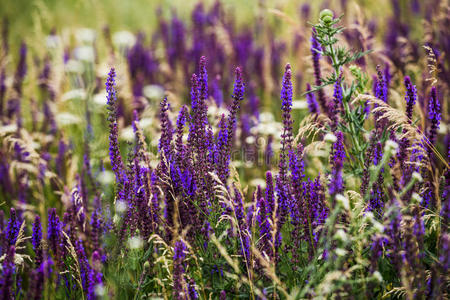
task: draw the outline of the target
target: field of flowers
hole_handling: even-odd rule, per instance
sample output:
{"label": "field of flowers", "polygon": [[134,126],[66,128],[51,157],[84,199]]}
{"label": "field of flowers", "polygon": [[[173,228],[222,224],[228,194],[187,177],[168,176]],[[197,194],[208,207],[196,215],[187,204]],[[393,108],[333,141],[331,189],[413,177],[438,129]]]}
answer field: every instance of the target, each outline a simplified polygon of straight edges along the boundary
{"label": "field of flowers", "polygon": [[87,1],[0,1],[0,250],[0,299],[427,299],[450,299],[450,105],[450,4],[447,0],[313,1],[219,1]]}

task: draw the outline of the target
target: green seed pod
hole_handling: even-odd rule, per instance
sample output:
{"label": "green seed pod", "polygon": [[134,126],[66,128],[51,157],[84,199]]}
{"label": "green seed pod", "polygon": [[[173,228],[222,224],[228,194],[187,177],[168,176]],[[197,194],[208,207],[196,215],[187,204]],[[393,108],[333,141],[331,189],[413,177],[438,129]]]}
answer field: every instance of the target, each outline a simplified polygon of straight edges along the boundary
{"label": "green seed pod", "polygon": [[148,272],[150,269],[150,263],[147,261],[146,261],[143,266],[145,271]]}
{"label": "green seed pod", "polygon": [[329,9],[325,9],[320,12],[319,17],[320,20],[325,23],[330,23],[333,19],[334,15],[332,11]]}

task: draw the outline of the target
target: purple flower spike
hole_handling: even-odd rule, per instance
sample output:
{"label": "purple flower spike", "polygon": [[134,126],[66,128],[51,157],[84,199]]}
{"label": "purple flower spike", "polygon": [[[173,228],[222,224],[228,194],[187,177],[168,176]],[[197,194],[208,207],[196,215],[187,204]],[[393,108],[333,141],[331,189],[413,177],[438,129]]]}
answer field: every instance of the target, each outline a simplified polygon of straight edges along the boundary
{"label": "purple flower spike", "polygon": [[6,246],[5,252],[7,249],[7,247],[15,245],[18,235],[20,229],[21,223],[15,209],[11,207],[10,214],[10,218],[7,225],[6,232]]}
{"label": "purple flower spike", "polygon": [[329,111],[330,117],[332,121],[331,127],[333,132],[336,131],[338,123],[338,117],[341,111],[343,106],[342,102],[343,98],[343,93],[341,85],[342,76],[342,72],[338,78],[334,85],[333,104],[330,103]]}
{"label": "purple flower spike", "polygon": [[[321,47],[319,43],[315,37],[316,33],[316,31],[313,27],[313,33],[311,39],[311,50],[313,61],[313,67],[314,71],[315,83],[316,86],[320,86],[322,83],[321,77],[320,60],[320,52],[322,51]],[[323,89],[319,89],[317,93],[318,93],[318,101],[320,105],[322,112],[326,112],[328,111],[328,107],[327,103]]]}
{"label": "purple flower spike", "polygon": [[406,102],[406,116],[408,117],[408,121],[411,125],[412,119],[412,115],[414,106],[416,102],[417,97],[417,93],[416,86],[412,84],[411,80],[409,76],[405,76],[404,80],[404,84],[406,88],[406,94],[405,98]]}
{"label": "purple flower spike", "polygon": [[331,161],[333,166],[331,174],[331,181],[329,185],[329,192],[333,197],[337,194],[342,193],[344,189],[342,175],[343,163],[345,159],[345,153],[343,144],[344,140],[342,132],[338,131],[336,134],[337,140],[333,145],[332,150],[332,154]]}
{"label": "purple flower spike", "polygon": [[183,105],[179,113],[176,124],[176,137],[175,142],[176,158],[179,165],[182,166],[183,164],[183,160],[185,157],[185,148],[183,144],[183,139],[184,127],[189,117],[188,109],[186,105]]}
{"label": "purple flower spike", "polygon": [[61,224],[55,208],[50,208],[48,212],[48,220],[47,239],[49,244],[49,248],[53,253],[56,257],[58,254],[58,249],[60,241],[61,235],[60,237],[61,231]]}
{"label": "purple flower spike", "polygon": [[36,255],[35,262],[36,266],[39,266],[42,261],[42,251],[41,246],[42,236],[42,232],[41,221],[39,216],[38,214],[35,218],[32,228],[32,241],[33,249]]}
{"label": "purple flower spike", "polygon": [[200,96],[202,100],[206,100],[208,97],[208,76],[206,68],[206,58],[207,57],[203,56],[200,58],[199,67],[199,76],[198,81],[199,79],[199,84]]}
{"label": "purple flower spike", "polygon": [[282,184],[285,185],[288,183],[287,176],[287,156],[292,147],[292,127],[293,121],[291,117],[292,103],[292,91],[293,89],[291,79],[292,74],[290,64],[286,64],[285,71],[283,78],[282,89],[281,88],[282,114],[283,130],[281,136],[281,140],[282,148],[280,152],[279,173],[280,179]]}
{"label": "purple flower spike", "polygon": [[309,111],[314,114],[314,113],[317,114],[320,112],[319,106],[316,100],[314,93],[310,92],[311,90],[311,86],[308,82],[307,84],[306,91],[307,91],[306,98],[308,105]]}
{"label": "purple flower spike", "polygon": [[14,299],[13,292],[13,279],[15,271],[15,265],[14,261],[15,251],[15,247],[11,245],[6,253],[6,256],[3,261],[2,266],[2,275],[0,279],[0,299]]}
{"label": "purple flower spike", "polygon": [[109,150],[111,165],[112,169],[116,176],[116,181],[121,182],[124,175],[124,167],[121,156],[120,151],[118,137],[117,110],[117,102],[115,86],[116,85],[115,80],[116,75],[114,67],[110,71],[106,82],[107,102],[109,113],[108,119],[110,123],[109,126],[110,127],[109,142],[110,145]]}
{"label": "purple flower spike", "polygon": [[259,226],[261,239],[260,238],[261,248],[270,258],[273,258],[272,247],[272,225],[274,222],[273,218],[275,207],[275,203],[273,179],[272,173],[269,170],[266,174],[266,190],[265,197],[259,196],[257,194],[257,206],[259,210],[259,214],[257,217],[257,221]]}
{"label": "purple flower spike", "polygon": [[179,240],[175,242],[174,250],[173,265],[173,295],[174,299],[181,300],[185,299],[184,295],[183,286],[185,285],[184,278],[184,271],[185,273],[184,264],[184,260],[186,256],[186,252],[187,250],[186,246],[183,241]]}
{"label": "purple flower spike", "polygon": [[[428,105],[428,120],[429,118],[431,124],[430,127],[428,135],[428,139],[431,145],[434,145],[438,130],[440,125],[441,115],[441,110],[440,103],[437,96],[437,91],[436,87],[432,87],[431,92],[431,93]],[[429,153],[431,157],[431,151],[432,153],[431,147],[429,147]]]}
{"label": "purple flower spike", "polygon": [[216,170],[221,181],[225,184],[229,173],[228,166],[229,162],[228,159],[229,155],[228,148],[228,139],[227,122],[224,114],[223,113],[218,125],[219,131],[217,137],[215,147],[214,161],[216,166]]}
{"label": "purple flower spike", "polygon": [[240,108],[240,103],[244,98],[244,85],[242,75],[242,70],[238,66],[235,70],[235,79],[233,95],[232,94],[233,102],[229,112],[227,126],[227,134],[226,141],[227,139],[226,149],[227,157],[225,165],[225,169],[224,179],[228,178],[229,173],[228,166],[231,156],[231,150],[232,152],[234,134],[236,129],[237,118],[237,114]]}
{"label": "purple flower spike", "polygon": [[[413,109],[417,98],[417,93],[416,86],[412,84],[411,80],[409,76],[405,76],[404,80],[404,84],[406,89],[406,94],[405,98],[406,102],[406,115],[408,119],[408,123],[411,124],[412,120]],[[408,157],[407,149],[410,147],[410,143],[408,138],[404,137],[400,142],[400,147],[397,158],[403,170],[406,170],[405,162]],[[407,132],[404,128],[403,133]]]}
{"label": "purple flower spike", "polygon": [[165,155],[166,159],[170,159],[172,155],[172,143],[173,131],[173,127],[168,115],[168,111],[170,110],[170,105],[167,100],[166,96],[160,104],[160,112],[161,132],[161,136],[159,141],[159,145],[158,147],[159,151],[163,150]]}

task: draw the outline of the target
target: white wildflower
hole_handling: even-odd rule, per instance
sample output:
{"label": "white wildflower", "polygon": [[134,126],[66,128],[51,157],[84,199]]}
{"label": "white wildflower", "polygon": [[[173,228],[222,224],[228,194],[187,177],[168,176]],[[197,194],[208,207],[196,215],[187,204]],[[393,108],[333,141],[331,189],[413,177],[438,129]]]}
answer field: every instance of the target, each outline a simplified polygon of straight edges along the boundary
{"label": "white wildflower", "polygon": [[326,141],[328,143],[335,143],[337,141],[337,137],[333,134],[331,133],[327,133],[324,137],[324,141]]}

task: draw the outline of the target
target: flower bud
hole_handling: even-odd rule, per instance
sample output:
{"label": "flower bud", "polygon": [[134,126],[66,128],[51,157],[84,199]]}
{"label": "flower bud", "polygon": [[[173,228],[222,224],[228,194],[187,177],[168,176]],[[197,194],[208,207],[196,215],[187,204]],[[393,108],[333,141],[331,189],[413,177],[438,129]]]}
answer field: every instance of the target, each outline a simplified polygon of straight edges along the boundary
{"label": "flower bud", "polygon": [[338,229],[335,234],[334,237],[336,240],[340,240],[340,241],[344,242],[348,239],[347,235],[343,229]]}
{"label": "flower bud", "polygon": [[379,271],[375,271],[373,274],[374,278],[378,280],[379,282],[383,282],[383,280],[382,276]]}
{"label": "flower bud", "polygon": [[144,269],[147,273],[150,269],[150,265],[149,261],[146,261],[143,266]]}
{"label": "flower bud", "polygon": [[346,197],[341,194],[337,194],[336,196],[336,200],[338,204],[342,206],[345,210],[349,210],[350,209],[349,205],[349,201]]}
{"label": "flower bud", "polygon": [[417,193],[413,193],[411,197],[411,200],[415,203],[420,203],[422,201],[422,197],[418,194]]}
{"label": "flower bud", "polygon": [[386,141],[385,146],[384,148],[385,152],[390,152],[391,154],[391,155],[396,153],[398,148],[399,147],[397,143],[391,140],[387,140],[389,141]]}
{"label": "flower bud", "polygon": [[325,23],[330,23],[333,19],[334,15],[332,11],[329,9],[325,9],[320,12],[319,17],[320,20]]}
{"label": "flower bud", "polygon": [[324,137],[324,141],[326,141],[326,142],[331,144],[336,142],[337,141],[337,137],[332,133],[327,133]]}
{"label": "flower bud", "polygon": [[416,172],[413,172],[412,177],[413,179],[419,182],[422,182],[423,180],[423,179],[420,173]]}

